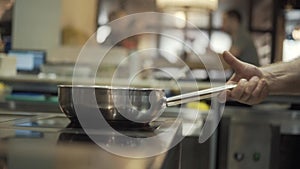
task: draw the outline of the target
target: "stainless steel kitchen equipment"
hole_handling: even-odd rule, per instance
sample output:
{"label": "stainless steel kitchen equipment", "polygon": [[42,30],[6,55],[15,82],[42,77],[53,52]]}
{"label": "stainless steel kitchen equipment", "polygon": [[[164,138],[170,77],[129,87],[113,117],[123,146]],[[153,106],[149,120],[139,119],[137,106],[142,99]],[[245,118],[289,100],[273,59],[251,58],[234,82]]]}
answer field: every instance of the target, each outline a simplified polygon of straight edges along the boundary
{"label": "stainless steel kitchen equipment", "polygon": [[[179,95],[167,98],[164,93],[164,90],[160,89],[144,88],[123,88],[103,86],[93,86],[71,85],[59,85],[58,88],[59,102],[61,110],[73,121],[77,121],[76,106],[79,106],[88,110],[91,108],[99,108],[102,114],[107,121],[131,121],[141,123],[146,123],[157,119],[163,112],[166,107],[173,106],[206,98],[225,90],[233,89],[237,85],[228,85],[206,89],[189,93]],[[93,105],[93,94],[96,99],[96,105]]]}
{"label": "stainless steel kitchen equipment", "polygon": [[[237,169],[241,168],[246,169],[260,168],[269,169],[286,169],[299,168],[300,152],[299,154],[300,146],[299,142],[300,138],[300,110],[290,110],[283,104],[273,104],[268,104],[251,107],[226,107],[225,111],[220,124],[218,150],[218,169]],[[283,100],[287,100],[283,97],[279,97]]]}

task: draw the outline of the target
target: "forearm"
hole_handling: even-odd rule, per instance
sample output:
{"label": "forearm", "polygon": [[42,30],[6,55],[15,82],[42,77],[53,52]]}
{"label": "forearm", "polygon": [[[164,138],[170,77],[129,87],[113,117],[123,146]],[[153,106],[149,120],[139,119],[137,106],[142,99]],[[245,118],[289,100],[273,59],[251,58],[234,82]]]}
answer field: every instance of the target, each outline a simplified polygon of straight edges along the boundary
{"label": "forearm", "polygon": [[300,59],[291,62],[283,63],[279,63],[264,67],[260,68],[262,71],[267,82],[269,86],[270,95],[271,94],[300,94]]}

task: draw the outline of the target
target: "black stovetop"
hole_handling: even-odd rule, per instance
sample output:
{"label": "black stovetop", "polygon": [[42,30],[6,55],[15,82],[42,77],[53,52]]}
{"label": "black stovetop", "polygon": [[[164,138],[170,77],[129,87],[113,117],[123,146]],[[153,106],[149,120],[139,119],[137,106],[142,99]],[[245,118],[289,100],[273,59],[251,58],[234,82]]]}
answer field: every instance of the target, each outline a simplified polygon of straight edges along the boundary
{"label": "black stovetop", "polygon": [[[109,152],[95,144],[80,126],[72,122],[62,114],[56,113],[35,113],[0,111],[0,167],[9,168],[54,168],[58,169],[63,168],[72,168],[76,169],[87,168],[123,168],[129,165],[136,166],[141,169],[158,168],[177,168],[178,163],[179,151],[178,146],[155,156],[149,157],[145,157],[137,159],[120,156]],[[135,142],[129,141],[125,141],[112,133],[100,130],[93,134],[101,135],[101,141],[110,146],[125,147],[124,152],[133,151],[133,152],[143,150],[149,146],[141,140],[145,137],[150,137],[164,131],[169,127],[179,131],[180,129],[179,125],[174,127],[174,119],[161,119],[150,124],[131,127],[121,125],[112,124],[119,132],[131,137],[137,138]],[[157,145],[163,149],[167,149],[170,145],[169,143],[165,144],[164,140],[160,140]],[[175,135],[168,138],[172,139]],[[171,167],[165,167],[169,165],[170,163]]]}
{"label": "black stovetop", "polygon": [[[47,133],[55,133],[61,135],[68,135],[68,138],[77,138],[81,141],[80,137],[87,137],[84,130],[78,122],[72,122],[62,114],[54,113],[34,113],[12,112],[8,112],[6,113],[0,113],[0,129],[7,130],[14,130],[16,135],[7,136],[7,134],[5,138],[0,138],[1,139],[7,139],[7,137],[25,137],[29,138],[31,137],[36,138],[40,136],[43,136]],[[118,132],[126,135],[132,137],[141,137],[139,138],[151,137],[163,131],[174,123],[174,119],[170,118],[164,118],[153,122],[145,124],[138,123],[118,122],[109,122],[110,126]],[[112,134],[104,130],[98,130],[95,134],[104,135],[110,135]]]}

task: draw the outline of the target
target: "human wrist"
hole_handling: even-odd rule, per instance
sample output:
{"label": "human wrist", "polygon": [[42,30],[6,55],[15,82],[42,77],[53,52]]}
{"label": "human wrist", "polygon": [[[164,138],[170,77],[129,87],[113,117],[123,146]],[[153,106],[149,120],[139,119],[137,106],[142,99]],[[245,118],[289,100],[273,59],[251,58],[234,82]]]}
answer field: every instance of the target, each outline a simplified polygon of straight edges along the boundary
{"label": "human wrist", "polygon": [[278,90],[279,86],[278,87],[278,83],[276,83],[277,79],[276,81],[277,78],[275,74],[266,67],[261,67],[260,70],[262,72],[263,76],[262,78],[265,80],[269,88],[269,93],[272,94],[276,94]]}

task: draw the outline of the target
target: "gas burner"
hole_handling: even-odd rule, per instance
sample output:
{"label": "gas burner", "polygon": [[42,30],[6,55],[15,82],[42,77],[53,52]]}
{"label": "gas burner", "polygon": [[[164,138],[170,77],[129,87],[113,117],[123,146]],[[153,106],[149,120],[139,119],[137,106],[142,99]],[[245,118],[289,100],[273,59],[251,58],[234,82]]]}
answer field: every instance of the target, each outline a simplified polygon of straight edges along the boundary
{"label": "gas burner", "polygon": [[[144,132],[142,131],[148,132],[152,132],[159,127],[162,122],[157,121],[148,123],[139,123],[128,121],[108,121],[108,124],[114,129],[118,131],[139,131]],[[81,124],[79,122],[75,121],[74,121],[70,123],[65,127],[67,128],[69,128],[74,129],[72,128],[78,129],[82,128]]]}
{"label": "gas burner", "polygon": [[[129,137],[138,138],[145,138],[154,136],[158,133],[154,132],[162,125],[163,121],[156,121],[148,123],[138,123],[126,121],[108,121],[108,122],[112,128],[120,133]],[[82,129],[82,128],[79,122],[70,122],[65,128],[70,130],[65,130],[60,134],[58,142],[60,143],[65,142],[63,143],[74,142],[87,142],[94,143],[90,137],[84,131],[80,130],[75,130],[78,129]],[[103,140],[101,141],[105,142],[109,141],[112,136],[115,137],[119,137],[114,134],[113,132],[111,136],[110,134],[105,132],[106,131],[99,131],[99,135],[101,135]],[[74,133],[69,131],[71,130],[82,131]]]}
{"label": "gas burner", "polygon": [[66,133],[60,133],[58,140],[58,143],[65,143],[80,142],[93,143],[93,140],[91,139],[90,138],[87,134],[82,134]]}
{"label": "gas burner", "polygon": [[154,123],[139,123],[128,121],[109,121],[110,126],[116,130],[121,131],[147,131],[151,132],[155,130],[159,126],[158,124],[154,125]]}

